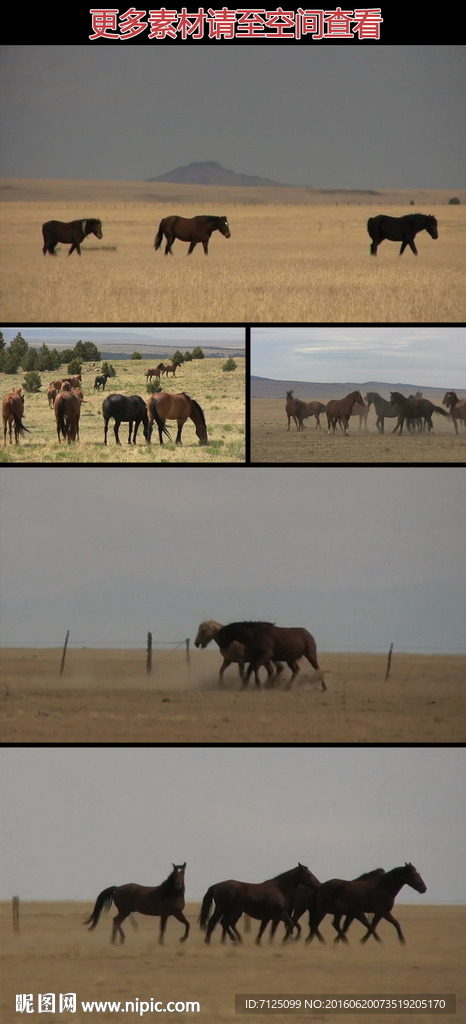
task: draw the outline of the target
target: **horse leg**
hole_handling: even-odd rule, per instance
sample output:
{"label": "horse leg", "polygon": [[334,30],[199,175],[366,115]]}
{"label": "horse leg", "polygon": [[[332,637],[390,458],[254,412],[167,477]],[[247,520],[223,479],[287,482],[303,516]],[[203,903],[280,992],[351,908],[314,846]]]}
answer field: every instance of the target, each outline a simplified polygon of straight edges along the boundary
{"label": "horse leg", "polygon": [[369,921],[364,913],[355,913],[353,910],[354,918],[362,923],[367,930],[360,941],[364,944],[372,934],[378,943],[382,941],[375,930],[376,926],[380,921],[382,916],[381,914],[373,916],[372,922]]}
{"label": "horse leg", "polygon": [[134,422],[130,420],[129,423],[129,427],[128,444],[130,444],[132,443],[131,438],[133,423]]}
{"label": "horse leg", "polygon": [[128,915],[127,913],[123,914],[124,913],[120,912],[113,918],[113,925],[112,929],[111,940],[112,944],[115,944],[117,931],[120,939],[120,944],[123,944],[125,941],[125,935],[121,927],[121,923],[125,920]]}
{"label": "horse leg", "polygon": [[205,941],[206,944],[210,944],[210,941],[212,933],[217,924],[223,916],[223,912],[217,907],[211,917],[208,924],[206,932]]}
{"label": "horse leg", "polygon": [[173,235],[166,234],[165,236],[166,238],[165,255],[169,254],[173,255],[172,249],[171,247],[175,239],[175,236]]}
{"label": "horse leg", "polygon": [[318,916],[316,913],[313,917],[312,911],[309,911],[308,923],[309,925],[309,933],[305,941],[307,943],[311,942],[315,935],[318,939],[321,944],[325,944],[325,940],[320,931],[319,926],[325,916],[325,913]]}
{"label": "horse leg", "polygon": [[294,661],[288,661],[287,664],[291,670],[292,674],[285,686],[285,690],[290,690],[292,686],[294,680],[299,672],[299,666],[298,662]]}
{"label": "horse leg", "polygon": [[106,419],[104,425],[104,445],[107,445],[108,422],[108,419]]}
{"label": "horse leg", "polygon": [[257,935],[255,941],[256,944],[259,945],[263,934],[269,922],[270,918],[267,917],[261,921],[260,927]]}
{"label": "horse leg", "polygon": [[190,255],[193,251],[197,243],[192,241],[191,242],[188,249],[187,255]]}
{"label": "horse leg", "polygon": [[[401,944],[407,944],[405,939],[400,925],[396,918],[389,912],[381,916],[385,917],[383,918],[393,924],[397,932],[399,940]],[[374,919],[372,923],[373,927],[375,927],[375,924],[379,922]],[[376,937],[381,941],[378,936],[374,933],[374,937]]]}
{"label": "horse leg", "polygon": [[337,934],[334,940],[334,944],[338,943],[340,940],[347,944],[348,944],[348,940],[344,931],[340,928],[340,924],[342,913],[340,912],[334,914],[332,925],[336,931]]}
{"label": "horse leg", "polygon": [[114,428],[114,434],[115,436],[116,444],[121,446],[121,443],[119,439],[119,435],[118,430],[120,423],[120,422],[115,419]]}
{"label": "horse leg", "polygon": [[207,257],[208,254],[208,240],[209,242],[208,238],[207,240],[202,242],[204,253]]}
{"label": "horse leg", "polygon": [[183,420],[178,419],[177,421],[178,427],[175,443],[179,445],[182,445],[181,434],[182,436],[182,429],[184,424]]}
{"label": "horse leg", "polygon": [[160,945],[164,944],[164,936],[166,928],[168,918],[169,914],[162,914],[160,921],[160,926],[158,942]]}
{"label": "horse leg", "polygon": [[[222,665],[219,671],[218,683],[219,687],[223,687],[223,677],[224,671],[228,668],[231,663],[226,657],[224,657]],[[241,668],[240,673],[242,680],[243,676],[241,673]]]}

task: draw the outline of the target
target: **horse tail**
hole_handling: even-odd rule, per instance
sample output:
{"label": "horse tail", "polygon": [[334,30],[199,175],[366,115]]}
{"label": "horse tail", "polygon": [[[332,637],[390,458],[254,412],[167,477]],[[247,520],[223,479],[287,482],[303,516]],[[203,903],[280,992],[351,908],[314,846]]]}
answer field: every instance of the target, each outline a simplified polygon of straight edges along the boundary
{"label": "horse tail", "polygon": [[319,665],[317,659],[317,654],[316,643],[314,637],[309,633],[307,633],[306,642],[306,650],[307,656],[312,666],[315,670],[319,670]]}
{"label": "horse tail", "polygon": [[23,423],[20,415],[17,413],[11,400],[10,401],[10,412],[13,417],[15,426],[15,430],[21,435],[26,432],[30,432],[26,426]]}
{"label": "horse tail", "polygon": [[65,420],[65,414],[64,403],[62,399],[58,405],[56,413],[58,427],[62,434],[65,439],[67,435],[67,426]]}
{"label": "horse tail", "polygon": [[211,907],[213,902],[215,885],[212,885],[207,891],[203,899],[200,913],[198,920],[201,930],[206,931],[210,916]]}
{"label": "horse tail", "polygon": [[88,930],[93,930],[97,925],[102,911],[110,908],[117,886],[111,886],[101,892],[97,898],[94,908],[91,914],[83,923],[90,926]]}
{"label": "horse tail", "polygon": [[171,441],[171,437],[170,433],[166,427],[164,422],[160,416],[157,409],[157,403],[155,398],[150,399],[150,409],[160,431],[161,430]]}
{"label": "horse tail", "polygon": [[162,243],[163,239],[163,231],[162,227],[163,223],[163,218],[160,223],[158,231],[156,236],[154,240],[154,246],[155,250],[159,249]]}
{"label": "horse tail", "polygon": [[439,413],[440,413],[445,416],[450,416],[450,413],[444,409],[440,407],[434,405],[433,407],[433,411]]}

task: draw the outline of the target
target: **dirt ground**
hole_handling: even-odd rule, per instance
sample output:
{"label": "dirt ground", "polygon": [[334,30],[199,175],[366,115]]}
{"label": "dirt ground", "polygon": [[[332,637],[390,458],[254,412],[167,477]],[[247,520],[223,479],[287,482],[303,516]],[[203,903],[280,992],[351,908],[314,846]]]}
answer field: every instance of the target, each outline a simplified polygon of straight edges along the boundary
{"label": "dirt ground", "polygon": [[[415,433],[391,434],[395,421],[387,420],[385,426],[386,432],[381,435],[376,426],[376,416],[372,406],[367,419],[368,431],[358,429],[358,418],[351,419],[348,436],[344,436],[338,428],[335,434],[328,435],[326,416],[321,416],[321,429],[315,429],[315,417],[306,421],[305,430],[298,433],[293,423],[288,433],[284,399],[251,399],[251,462],[301,463],[464,463],[466,459],[466,432],[460,427],[460,434],[456,435],[451,420],[434,413],[433,419],[434,429],[430,435]],[[326,402],[331,398],[330,394],[320,400]]]}
{"label": "dirt ground", "polygon": [[466,658],[461,656],[394,654],[389,679],[385,683],[386,655],[321,653],[320,664],[326,672],[327,692],[322,692],[304,665],[293,690],[240,690],[236,667],[228,668],[223,691],[218,689],[217,680],[221,659],[218,651],[192,652],[189,667],[184,650],[153,652],[153,674],[146,675],[145,651],[68,650],[63,677],[59,678],[61,650],[6,649],[2,652],[0,682],[1,742],[86,743],[150,742],[157,743],[283,743],[464,742],[466,738],[465,690]]}
{"label": "dirt ground", "polygon": [[[361,926],[354,922],[347,947],[332,945],[330,919],[321,926],[328,944],[281,943],[281,929],[273,944],[254,945],[255,923],[241,946],[221,946],[217,932],[207,947],[196,923],[199,904],[188,904],[186,911],[192,927],[187,943],[180,945],[178,939],[182,926],[170,918],[164,947],[157,945],[158,920],[137,915],[138,931],[127,925],[125,946],[112,946],[109,942],[112,912],[102,918],[94,932],[85,931],[82,921],[91,911],[96,894],[86,903],[20,903],[20,932],[13,932],[11,903],[1,904],[4,978],[1,1001],[1,1020],[6,1024],[22,1018],[14,1012],[16,994],[33,993],[36,1007],[38,993],[62,993],[77,993],[77,1013],[30,1013],[26,1020],[45,1024],[88,1021],[111,1022],[122,1018],[115,1010],[84,1013],[80,1000],[199,1001],[201,1013],[177,1012],[176,1020],[221,1023],[247,1020],[254,1022],[268,1019],[261,1015],[234,1015],[234,994],[305,996],[435,996],[456,994],[457,1013],[433,1014],[406,1013],[337,1015],[327,1013],[273,1014],[276,1022],[350,1020],[355,1024],[371,1024],[378,1020],[398,1024],[425,1021],[459,1024],[466,1019],[466,989],[464,967],[466,952],[465,907],[397,904],[396,912],[408,944],[401,946],[391,925],[383,921],[378,927],[383,943],[359,944]],[[128,1008],[132,1019],[155,1021],[157,1013],[135,1014]]]}

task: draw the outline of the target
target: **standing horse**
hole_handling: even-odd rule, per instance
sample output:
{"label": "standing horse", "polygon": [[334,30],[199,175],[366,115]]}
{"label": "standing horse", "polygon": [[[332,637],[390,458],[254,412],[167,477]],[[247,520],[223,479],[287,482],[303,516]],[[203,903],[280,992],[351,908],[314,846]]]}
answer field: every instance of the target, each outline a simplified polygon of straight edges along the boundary
{"label": "standing horse", "polygon": [[183,912],[185,905],[185,863],[181,865],[173,865],[173,870],[161,885],[152,887],[131,883],[120,886],[111,886],[100,893],[91,914],[84,922],[92,931],[96,927],[103,909],[108,910],[113,902],[118,912],[113,921],[111,942],[115,944],[117,932],[121,943],[125,942],[125,936],[120,924],[130,915],[135,912],[151,916],[159,916],[161,920],[160,924],[159,943],[162,945],[168,917],[173,916],[185,926],[185,932],[179,941],[184,942],[188,937],[190,925]]}
{"label": "standing horse", "polygon": [[[361,940],[364,944],[372,933],[376,941],[381,941],[375,930],[378,923],[383,918],[393,924],[396,929],[400,943],[405,941],[400,925],[391,913],[396,897],[405,883],[420,893],[426,893],[427,886],[412,863],[406,863],[385,873],[375,873],[372,878],[345,882],[335,889],[330,887],[326,893],[322,885],[316,892],[316,906],[310,913],[310,928],[309,941],[313,936],[318,926],[326,913],[333,913],[336,917],[334,924],[338,937],[345,941],[345,935],[338,925],[342,914],[350,915],[363,923],[367,930]],[[375,916],[370,924],[365,916],[367,912]]]}
{"label": "standing horse", "polygon": [[26,432],[31,432],[24,425],[22,419],[24,412],[24,397],[20,388],[12,391],[3,397],[2,406],[2,414],[4,430],[4,447],[6,444],[7,428],[9,433],[9,441],[12,445],[12,430],[14,425],[15,444],[19,444],[19,437]]}
{"label": "standing horse", "polygon": [[292,389],[286,392],[286,404],[285,409],[288,420],[288,432],[290,429],[290,423],[292,418],[298,431],[303,430],[303,417],[305,406],[305,404],[302,400],[294,398]]}
{"label": "standing horse", "polygon": [[438,239],[438,229],[437,220],[433,215],[418,214],[410,214],[399,217],[380,215],[369,219],[367,223],[367,230],[372,240],[370,248],[370,254],[376,256],[378,247],[384,239],[402,242],[399,255],[403,253],[408,244],[414,254],[418,255],[414,240],[416,234],[425,229],[433,239]]}
{"label": "standing horse", "polygon": [[[128,444],[136,444],[137,432],[142,421],[144,436],[147,441],[148,427],[148,418],[146,404],[143,398],[137,395],[127,397],[123,395],[114,393],[107,395],[102,404],[102,413],[104,420],[104,445],[107,445],[108,420],[114,418],[114,434],[117,445],[121,444],[119,437],[119,429],[121,422],[129,422]],[[131,437],[134,423],[133,439]]]}
{"label": "standing horse", "polygon": [[151,380],[154,375],[158,380],[165,369],[163,362],[160,362],[157,367],[152,369],[148,369],[145,374],[147,380]]}
{"label": "standing horse", "polygon": [[321,690],[327,689],[324,679],[324,673],[320,670],[317,659],[316,643],[313,637],[306,629],[299,627],[278,627],[269,622],[244,621],[232,623],[221,628],[217,635],[219,644],[223,648],[227,648],[235,640],[244,644],[249,650],[250,662],[246,677],[246,686],[252,673],[271,662],[286,662],[293,673],[285,688],[290,689],[299,671],[299,660],[304,656],[318,673],[317,678],[321,683]]}
{"label": "standing horse", "polygon": [[46,222],[42,225],[42,231],[44,244],[42,251],[45,256],[48,252],[52,255],[57,255],[55,248],[58,242],[67,243],[72,243],[68,253],[70,256],[75,249],[78,255],[81,255],[80,245],[88,235],[93,234],[99,239],[103,238],[101,219],[89,219],[77,220],[67,223],[53,220]]}
{"label": "standing horse", "polygon": [[458,430],[457,421],[461,419],[466,427],[466,399],[459,399],[457,395],[454,391],[447,391],[441,403],[448,408],[454,425],[456,434],[458,434]]}
{"label": "standing horse", "polygon": [[[242,913],[262,922],[255,943],[260,944],[261,937],[268,923],[272,921],[272,934],[281,920],[292,930],[293,924],[290,914],[296,889],[300,885],[313,885],[313,876],[304,865],[298,863],[297,867],[260,883],[250,883],[233,880],[229,880],[214,884],[207,891],[203,899],[200,914],[198,919],[201,930],[205,932],[205,942],[209,943],[213,930],[220,920],[225,931],[235,927]],[[237,940],[241,940],[240,934],[236,932]],[[212,906],[215,902],[215,908],[212,912]]]}
{"label": "standing horse", "polygon": [[212,232],[218,230],[225,238],[230,238],[231,234],[227,218],[223,216],[204,215],[188,218],[172,215],[161,220],[157,234],[154,241],[154,247],[157,251],[162,245],[164,234],[166,239],[165,254],[173,254],[171,247],[175,239],[190,243],[187,255],[191,254],[198,243],[202,243],[205,255],[208,255],[208,245]]}
{"label": "standing horse", "polygon": [[77,395],[67,390],[63,390],[58,393],[55,399],[54,405],[54,409],[56,421],[58,441],[61,442],[61,434],[68,443],[79,440],[79,422],[81,406],[81,402]]}
{"label": "standing horse", "polygon": [[94,386],[94,391],[102,389],[105,390],[105,386],[108,379],[110,375],[107,373],[102,375],[96,376]]}
{"label": "standing horse", "polygon": [[189,417],[193,421],[201,446],[208,443],[207,429],[204,414],[202,408],[195,400],[185,393],[175,394],[160,392],[151,396],[147,403],[147,408],[149,421],[148,434],[148,439],[150,443],[154,419],[157,424],[159,432],[159,443],[163,445],[163,433],[171,439],[169,431],[165,428],[165,421],[169,419],[177,421],[178,427],[176,438],[176,444],[182,445],[182,428]]}
{"label": "standing horse", "polygon": [[353,407],[357,402],[360,406],[364,406],[364,401],[358,389],[341,399],[330,400],[327,404],[326,410],[328,425],[328,434],[330,434],[330,427],[333,426],[333,434],[335,434],[335,429],[338,422],[343,426],[345,436],[346,436],[350,417],[353,411]]}
{"label": "standing horse", "polygon": [[[238,664],[239,672],[243,688],[246,686],[245,677],[245,665],[250,660],[248,648],[242,643],[234,640],[227,648],[221,647],[218,638],[219,631],[223,628],[221,624],[213,620],[206,620],[200,624],[194,643],[196,648],[205,649],[212,640],[218,645],[224,661],[219,671],[218,683],[220,687],[223,683],[223,675],[226,669],[232,664]],[[274,669],[271,662],[266,666],[269,679],[274,675]],[[274,663],[277,676],[283,667],[280,663]],[[257,671],[255,677],[256,686],[260,687],[260,681]]]}
{"label": "standing horse", "polygon": [[372,403],[374,406],[377,418],[376,425],[380,432],[384,433],[384,418],[394,418],[399,416],[399,410],[398,406],[393,404],[384,398],[378,393],[370,392],[365,395],[364,399],[369,408]]}
{"label": "standing horse", "polygon": [[400,393],[391,391],[390,396],[392,403],[397,404],[399,408],[399,412],[398,423],[392,431],[402,433],[403,425],[406,418],[409,429],[412,420],[424,419],[428,426],[429,433],[433,429],[432,416],[434,412],[441,414],[448,418],[450,413],[426,399],[407,398]]}
{"label": "standing horse", "polygon": [[369,412],[369,406],[364,403],[363,400],[363,404],[355,403],[352,410],[350,416],[359,416],[359,430],[361,430],[363,420],[364,421],[365,429],[368,432],[367,419]]}

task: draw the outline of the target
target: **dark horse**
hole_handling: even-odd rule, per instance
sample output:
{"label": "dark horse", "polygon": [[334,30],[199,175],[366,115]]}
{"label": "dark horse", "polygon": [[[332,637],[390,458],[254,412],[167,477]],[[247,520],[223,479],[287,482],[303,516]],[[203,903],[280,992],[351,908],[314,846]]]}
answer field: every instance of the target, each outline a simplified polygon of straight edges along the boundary
{"label": "dark horse", "polygon": [[185,885],[184,880],[186,863],[179,865],[173,864],[173,871],[161,885],[152,887],[131,883],[120,886],[111,886],[100,893],[91,914],[84,922],[92,930],[96,927],[103,910],[108,910],[113,902],[118,912],[113,921],[111,943],[115,943],[117,932],[122,943],[126,940],[121,924],[129,915],[135,912],[152,916],[160,916],[161,920],[160,924],[159,943],[162,945],[168,917],[173,916],[185,926],[185,932],[179,941],[184,942],[188,937],[190,925],[183,912],[185,904]]}
{"label": "dark horse", "polygon": [[279,627],[269,622],[243,621],[223,626],[219,631],[216,639],[221,648],[227,648],[234,640],[244,644],[248,650],[250,661],[245,681],[243,685],[247,686],[251,673],[258,671],[261,666],[267,666],[271,662],[285,662],[290,667],[292,674],[286,688],[290,688],[299,671],[299,659],[305,657],[319,674],[322,691],[327,688],[317,660],[316,644],[313,637],[306,629],[299,627]]}
{"label": "dark horse", "polygon": [[105,374],[96,376],[94,386],[94,391],[99,390],[102,386],[102,390],[105,390],[106,383],[109,378],[110,374]]}
{"label": "dark horse", "polygon": [[[332,913],[334,917],[333,925],[338,933],[335,942],[340,940],[339,928],[336,923],[340,921],[341,915],[340,911],[333,911],[331,905],[332,896],[345,884],[346,880],[339,878],[335,878],[322,883],[318,883],[313,889],[305,888],[299,889],[296,895],[293,915],[293,921],[296,927],[299,927],[299,919],[307,909],[309,913],[309,933],[307,941],[311,941],[315,934],[321,943],[326,943],[319,930],[318,926],[312,931],[312,923],[322,906],[326,907],[326,913]],[[370,879],[385,874],[384,869],[378,868],[357,877],[356,881]],[[346,933],[354,917],[348,914],[345,919],[343,931]],[[288,939],[288,931],[284,939]]]}
{"label": "dark horse", "polygon": [[198,243],[202,243],[205,255],[208,255],[208,244],[213,230],[217,230],[228,239],[231,235],[227,217],[223,216],[203,215],[188,218],[172,215],[161,220],[157,234],[154,241],[154,247],[157,251],[161,246],[164,234],[167,240],[165,248],[165,255],[172,254],[172,243],[177,239],[190,243],[187,255],[191,254]]}
{"label": "dark horse", "polygon": [[19,437],[26,432],[31,432],[24,425],[22,419],[24,412],[24,397],[20,388],[14,390],[3,397],[2,406],[2,414],[4,430],[4,444],[6,446],[7,428],[9,432],[9,441],[12,445],[12,430],[14,425],[15,444],[19,444]]}
{"label": "dark horse", "polygon": [[330,434],[330,427],[333,426],[333,433],[335,433],[335,429],[338,422],[343,426],[345,436],[347,432],[349,420],[353,412],[353,408],[356,403],[362,407],[366,406],[359,391],[355,391],[340,399],[330,400],[327,404],[326,410],[328,425],[328,434]]}
{"label": "dark horse", "polygon": [[[102,402],[102,414],[105,422],[104,431],[104,444],[107,445],[108,420],[114,417],[114,431],[116,443],[120,446],[119,429],[121,422],[129,422],[128,444],[136,444],[137,433],[140,424],[143,423],[144,436],[147,441],[148,429],[148,418],[146,404],[143,398],[137,395],[127,396],[114,393],[108,395]],[[131,437],[134,423],[133,439]]]}
{"label": "dark horse", "polygon": [[[338,925],[343,913],[361,921],[367,930],[360,942],[366,942],[371,933],[377,941],[381,941],[375,930],[378,923],[383,918],[394,925],[401,943],[406,942],[399,923],[391,914],[396,897],[405,883],[420,893],[425,893],[427,888],[425,883],[414,866],[408,862],[403,866],[397,867],[386,873],[374,873],[372,878],[345,882],[334,888],[328,882],[329,889],[325,892],[325,884],[316,890],[316,904],[310,912],[310,941],[326,913],[333,913],[335,917],[334,924],[339,938],[346,942],[345,931],[347,927],[342,931]],[[375,916],[370,924],[365,916],[367,912]],[[338,882],[342,880],[330,880]]]}
{"label": "dark horse", "polygon": [[182,444],[182,429],[188,417],[193,421],[200,444],[208,444],[207,429],[204,414],[200,405],[186,393],[175,394],[160,392],[151,396],[147,403],[147,407],[149,423],[148,432],[148,439],[150,443],[154,419],[158,427],[160,444],[163,444],[163,433],[171,439],[170,434],[165,425],[166,419],[173,419],[177,421],[178,427],[176,438],[176,444]]}
{"label": "dark horse", "polygon": [[407,398],[400,393],[391,391],[390,396],[392,404],[396,404],[399,409],[399,415],[397,424],[392,431],[402,433],[404,421],[406,418],[409,429],[412,420],[424,419],[428,426],[429,433],[433,429],[432,416],[434,412],[441,414],[449,418],[449,413],[444,409],[423,398]]}
{"label": "dark horse", "polygon": [[[299,885],[313,885],[313,876],[307,867],[299,863],[297,867],[260,883],[250,883],[233,880],[228,880],[212,885],[204,896],[198,921],[201,929],[206,932],[205,942],[209,943],[214,927],[221,921],[224,932],[241,942],[241,937],[235,925],[243,913],[262,922],[256,940],[258,945],[268,923],[272,921],[272,934],[281,920],[292,930],[293,926],[291,915],[295,891]],[[211,914],[213,902],[216,907]]]}
{"label": "dark horse", "polygon": [[101,219],[89,219],[77,220],[67,223],[53,220],[46,222],[42,225],[42,231],[44,243],[43,250],[43,254],[49,253],[52,255],[57,255],[55,248],[58,242],[67,243],[72,243],[68,253],[70,256],[75,249],[80,256],[81,252],[80,245],[87,236],[93,234],[99,239],[103,238]]}
{"label": "dark horse", "polygon": [[418,213],[414,213],[398,217],[380,215],[370,218],[367,223],[367,230],[372,240],[370,248],[371,255],[376,255],[378,247],[385,238],[392,241],[401,241],[400,256],[408,244],[414,254],[418,255],[414,240],[416,234],[425,229],[433,239],[438,239],[438,227],[435,216]]}

